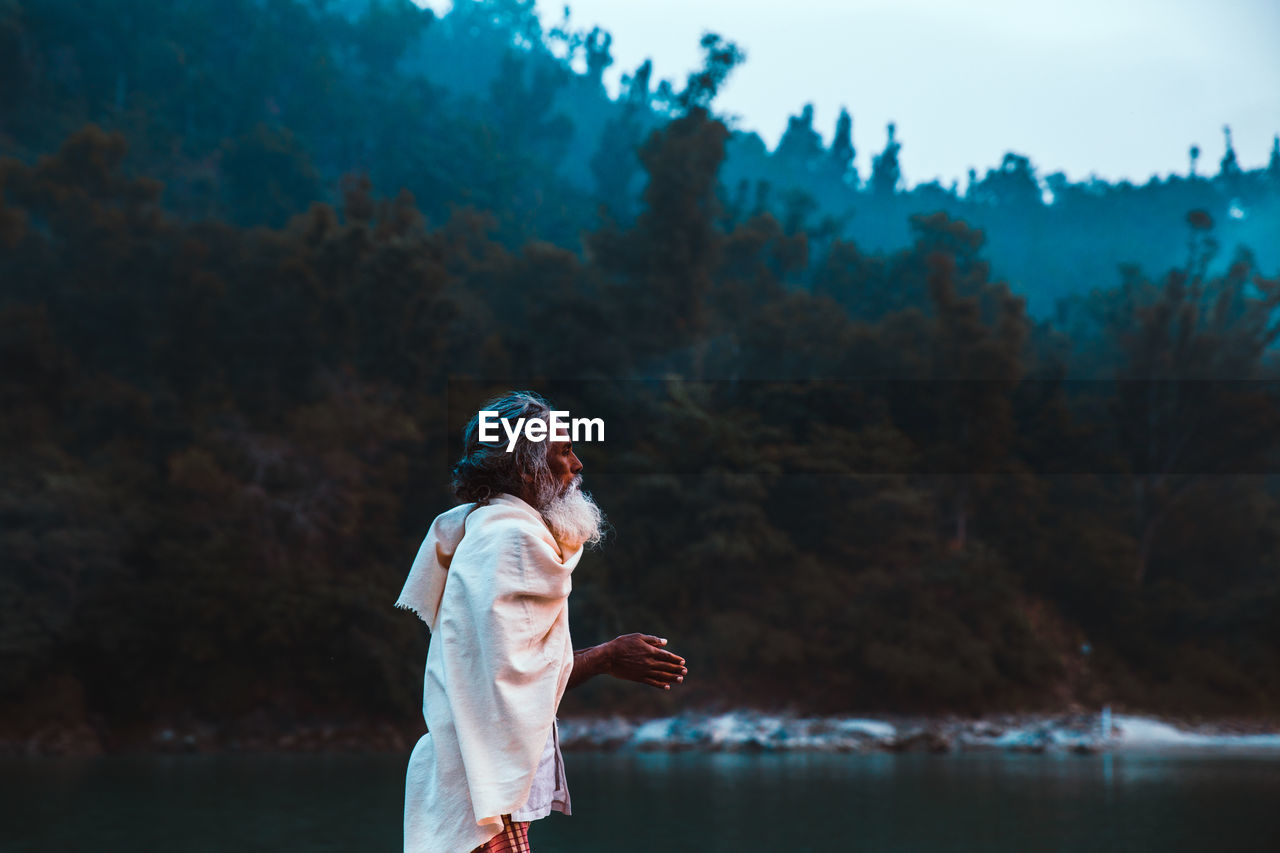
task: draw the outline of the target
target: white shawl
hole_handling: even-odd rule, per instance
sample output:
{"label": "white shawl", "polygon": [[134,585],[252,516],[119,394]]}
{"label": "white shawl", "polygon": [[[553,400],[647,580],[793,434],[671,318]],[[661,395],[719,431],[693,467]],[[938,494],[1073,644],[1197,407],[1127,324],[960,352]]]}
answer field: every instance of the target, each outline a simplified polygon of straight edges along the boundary
{"label": "white shawl", "polygon": [[499,833],[502,815],[517,811],[526,801],[574,661],[566,610],[571,574],[582,554],[581,546],[566,556],[537,511],[523,500],[501,493],[486,506],[465,503],[435,518],[422,544],[396,606],[415,611],[431,631],[424,683],[424,717],[428,730],[414,747],[407,769],[404,826],[404,853],[467,853]]}

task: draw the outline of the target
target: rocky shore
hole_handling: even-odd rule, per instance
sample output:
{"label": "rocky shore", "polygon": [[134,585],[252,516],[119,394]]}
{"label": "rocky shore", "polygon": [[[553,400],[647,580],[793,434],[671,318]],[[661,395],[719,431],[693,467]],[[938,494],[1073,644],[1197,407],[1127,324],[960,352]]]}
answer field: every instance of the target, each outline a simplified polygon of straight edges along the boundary
{"label": "rocky shore", "polygon": [[1257,721],[1220,721],[1188,725],[1146,716],[1087,713],[993,715],[979,719],[895,716],[861,717],[808,717],[735,712],[717,715],[689,715],[635,722],[614,718],[564,720],[561,724],[561,739],[565,749],[703,750],[714,751],[924,752],[937,753],[991,750],[1032,753],[1059,752],[1092,753],[1111,750],[1167,749],[1273,749],[1280,758],[1280,725]]}
{"label": "rocky shore", "polygon": [[[639,719],[617,716],[561,719],[560,738],[565,750],[774,752],[801,751],[845,753],[1005,751],[1027,753],[1090,753],[1133,750],[1253,750],[1280,753],[1280,720],[1247,720],[1181,721],[1144,715],[1071,712],[1055,714],[998,714],[977,718],[882,715],[818,717],[739,711],[724,713],[690,713],[658,719]],[[41,756],[137,753],[387,752],[408,754],[422,731],[421,724],[344,724],[325,722],[280,723],[259,715],[229,724],[173,723],[125,732],[107,732],[94,724],[52,725],[18,735],[0,736],[0,756]]]}

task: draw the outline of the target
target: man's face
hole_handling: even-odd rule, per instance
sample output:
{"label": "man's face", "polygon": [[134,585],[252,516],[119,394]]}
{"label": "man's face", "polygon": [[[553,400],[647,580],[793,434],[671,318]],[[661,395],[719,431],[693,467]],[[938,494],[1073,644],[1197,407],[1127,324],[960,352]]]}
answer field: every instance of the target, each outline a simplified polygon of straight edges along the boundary
{"label": "man's face", "polygon": [[540,471],[538,477],[545,487],[542,492],[556,490],[557,494],[545,497],[534,495],[538,502],[534,504],[558,542],[571,548],[593,544],[601,540],[604,522],[603,514],[590,496],[580,490],[580,473],[583,467],[569,441],[547,441],[546,472]]}
{"label": "man's face", "polygon": [[583,465],[574,452],[570,441],[547,441],[547,462],[551,475],[558,485],[558,493],[563,494],[581,472]]}

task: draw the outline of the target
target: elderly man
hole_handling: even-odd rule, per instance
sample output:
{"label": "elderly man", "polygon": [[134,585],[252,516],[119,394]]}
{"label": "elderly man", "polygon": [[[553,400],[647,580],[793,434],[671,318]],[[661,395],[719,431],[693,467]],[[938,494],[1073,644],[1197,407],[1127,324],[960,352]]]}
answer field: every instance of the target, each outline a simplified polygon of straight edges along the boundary
{"label": "elderly man", "polygon": [[[424,717],[429,731],[415,745],[406,773],[405,853],[467,853],[471,851],[528,851],[527,824],[554,811],[570,814],[570,804],[554,715],[564,691],[602,673],[668,690],[686,675],[684,659],[664,649],[666,639],[633,633],[592,648],[573,651],[568,626],[569,577],[585,549],[600,541],[604,519],[599,507],[580,489],[582,465],[569,441],[532,441],[522,434],[509,449],[505,441],[481,442],[478,415],[464,430],[464,454],[453,470],[453,491],[462,504],[434,519],[395,606],[416,611],[431,631],[424,683]],[[514,423],[520,418],[550,421],[551,406],[538,395],[516,392],[487,402],[482,409]]]}

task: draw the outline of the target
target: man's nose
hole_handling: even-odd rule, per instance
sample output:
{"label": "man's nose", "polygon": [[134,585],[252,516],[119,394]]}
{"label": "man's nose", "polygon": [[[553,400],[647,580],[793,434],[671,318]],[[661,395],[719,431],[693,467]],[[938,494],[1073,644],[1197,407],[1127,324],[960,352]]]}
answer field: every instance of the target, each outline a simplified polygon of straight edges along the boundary
{"label": "man's nose", "polygon": [[570,470],[572,474],[577,475],[584,468],[576,453],[571,452],[571,459]]}

